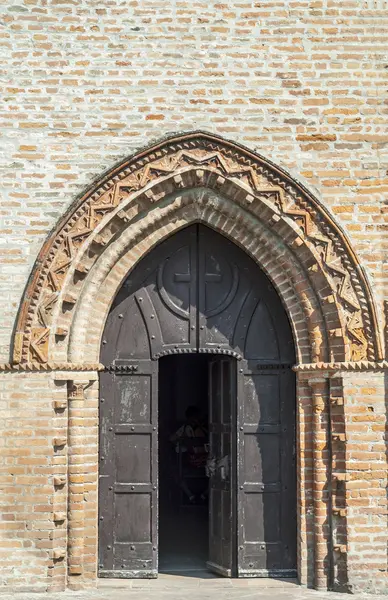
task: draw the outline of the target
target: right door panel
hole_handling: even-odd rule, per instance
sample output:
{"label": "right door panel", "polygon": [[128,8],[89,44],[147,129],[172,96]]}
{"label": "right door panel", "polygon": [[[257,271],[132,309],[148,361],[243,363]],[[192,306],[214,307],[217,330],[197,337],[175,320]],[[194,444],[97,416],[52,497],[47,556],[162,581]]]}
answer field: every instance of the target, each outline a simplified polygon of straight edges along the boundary
{"label": "right door panel", "polygon": [[207,563],[209,570],[225,577],[235,576],[235,504],[234,500],[235,480],[235,424],[236,376],[235,361],[226,357],[213,360],[209,362],[209,436],[211,463],[209,467],[210,474],[209,487],[209,559]]}
{"label": "right door panel", "polygon": [[237,478],[237,572],[239,577],[266,577],[271,576],[296,577],[296,484],[295,461],[295,374],[289,369],[276,368],[273,364],[265,366],[252,360],[239,362],[238,366],[237,435],[238,455]]}

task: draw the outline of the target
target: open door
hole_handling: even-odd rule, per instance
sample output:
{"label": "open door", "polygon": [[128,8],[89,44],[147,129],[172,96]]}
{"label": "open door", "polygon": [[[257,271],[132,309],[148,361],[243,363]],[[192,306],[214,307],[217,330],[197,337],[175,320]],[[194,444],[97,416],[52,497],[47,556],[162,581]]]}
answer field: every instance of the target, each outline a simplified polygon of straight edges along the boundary
{"label": "open door", "polygon": [[[172,353],[200,352],[209,353],[210,451],[212,457],[209,495],[210,521],[209,568],[221,575],[231,577],[296,576],[295,377],[290,366],[295,363],[295,349],[289,321],[274,287],[250,258],[230,241],[209,228],[197,224],[186,228],[165,240],[142,259],[131,272],[115,299],[105,324],[100,355],[105,369],[101,374],[100,407],[99,575],[113,577],[152,577],[157,575],[158,534],[157,475],[157,385],[158,359]],[[238,360],[222,352],[231,352],[242,359]]]}
{"label": "open door", "polygon": [[158,515],[157,480],[158,476],[157,461],[157,406],[158,362],[147,360],[117,360],[109,370],[101,373],[100,384],[101,388],[100,409],[101,428],[100,433],[99,521],[100,529],[99,558],[99,577],[150,578],[157,577],[157,523]]}
{"label": "open door", "polygon": [[220,575],[227,577],[234,577],[235,549],[235,506],[234,498],[235,466],[236,462],[235,449],[236,379],[236,365],[233,359],[221,357],[209,362],[209,442],[210,446],[209,473],[210,477],[209,490],[209,559],[207,563],[208,569]]}
{"label": "open door", "polygon": [[256,361],[241,360],[239,364],[238,381],[238,410],[237,445],[239,458],[237,472],[237,517],[238,521],[237,552],[237,577],[296,577],[296,517],[295,512],[296,498],[295,447],[295,376],[290,367],[275,364],[263,365]]}

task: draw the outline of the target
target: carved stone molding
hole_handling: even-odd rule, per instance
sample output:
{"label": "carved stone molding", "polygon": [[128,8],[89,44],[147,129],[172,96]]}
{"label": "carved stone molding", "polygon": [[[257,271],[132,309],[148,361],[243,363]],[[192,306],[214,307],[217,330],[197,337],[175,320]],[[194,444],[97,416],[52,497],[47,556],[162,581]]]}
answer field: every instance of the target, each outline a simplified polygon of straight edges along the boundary
{"label": "carved stone molding", "polygon": [[[11,372],[17,373],[28,372],[66,372],[70,371],[79,372],[91,371],[98,372],[107,368],[101,363],[81,364],[83,363],[43,363],[33,362],[35,363],[16,364],[4,363],[0,365],[0,374]],[[388,370],[388,361],[384,360],[382,361],[361,361],[355,362],[351,361],[337,362],[322,362],[298,364],[291,367],[296,372],[313,372],[336,371],[349,371],[353,372],[382,371]],[[227,354],[240,360],[242,358],[236,353],[229,350],[221,350],[214,353]],[[155,359],[167,354],[182,353],[178,350],[161,353]],[[188,351],[182,348],[182,352],[186,353]]]}
{"label": "carved stone molding", "polygon": [[355,371],[359,372],[366,371],[384,371],[388,369],[388,361],[385,360],[381,361],[368,361],[364,361],[354,362],[350,361],[338,362],[322,362],[294,365],[293,370],[297,372],[313,372],[336,371]]}
{"label": "carved stone molding", "polygon": [[[20,308],[13,343],[13,364],[37,363],[46,364],[50,362],[50,340],[52,335],[67,338],[68,330],[62,322],[54,322],[59,302],[63,314],[73,311],[78,299],[77,291],[63,288],[70,271],[81,280],[87,276],[95,256],[104,251],[123,228],[144,217],[166,197],[182,189],[197,187],[212,188],[235,202],[237,208],[242,207],[279,234],[287,231],[289,246],[303,257],[303,248],[307,249],[306,267],[316,285],[319,298],[320,278],[329,284],[333,294],[326,297],[326,301],[335,303],[341,315],[341,327],[337,327],[332,334],[343,336],[349,360],[356,362],[364,360],[372,361],[382,359],[382,350],[371,292],[365,276],[345,235],[322,205],[302,186],[290,178],[287,174],[264,158],[236,144],[207,133],[196,132],[168,139],[134,156],[117,167],[73,205],[45,244],[38,257]],[[315,331],[313,359],[318,358],[322,335]]]}
{"label": "carved stone molding", "polygon": [[58,372],[62,371],[66,372],[69,371],[81,372],[88,371],[100,371],[104,369],[104,365],[100,363],[61,363],[51,362],[41,363],[36,361],[25,363],[16,364],[6,363],[0,364],[0,373],[13,372]]}

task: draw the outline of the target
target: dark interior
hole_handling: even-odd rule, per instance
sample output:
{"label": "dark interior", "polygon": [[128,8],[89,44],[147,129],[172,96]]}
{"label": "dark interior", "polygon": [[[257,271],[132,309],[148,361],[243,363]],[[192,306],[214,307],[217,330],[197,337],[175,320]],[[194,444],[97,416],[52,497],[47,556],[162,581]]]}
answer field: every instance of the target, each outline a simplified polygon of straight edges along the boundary
{"label": "dark interior", "polygon": [[[159,571],[168,573],[198,571],[205,569],[208,556],[208,481],[204,464],[206,457],[203,449],[208,438],[205,434],[208,422],[208,356],[199,354],[171,355],[160,359],[159,372]],[[192,443],[186,438],[178,437],[179,441],[170,440],[182,425],[194,422],[185,416],[186,408],[196,406],[201,420],[200,430],[201,436],[195,437]]]}

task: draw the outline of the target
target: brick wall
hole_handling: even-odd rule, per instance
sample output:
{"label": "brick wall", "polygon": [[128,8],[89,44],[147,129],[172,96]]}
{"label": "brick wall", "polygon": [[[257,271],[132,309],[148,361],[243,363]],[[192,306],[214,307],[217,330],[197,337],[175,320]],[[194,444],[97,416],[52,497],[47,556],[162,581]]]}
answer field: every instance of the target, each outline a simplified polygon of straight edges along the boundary
{"label": "brick wall", "polygon": [[[388,288],[384,259],[387,250],[384,202],[387,192],[388,145],[386,92],[388,67],[386,34],[388,14],[383,2],[282,1],[209,3],[196,0],[190,3],[153,1],[122,3],[69,2],[9,1],[2,7],[0,50],[3,88],[0,112],[1,199],[0,204],[0,361],[8,361],[12,329],[22,293],[39,248],[58,219],[81,192],[117,161],[164,135],[197,129],[213,132],[250,147],[284,168],[313,191],[346,230],[373,287],[379,318],[383,322],[382,300]],[[67,542],[66,526],[52,517],[67,510],[66,486],[53,486],[53,477],[67,473],[68,459],[66,446],[53,448],[53,437],[67,433],[68,413],[54,410],[53,400],[67,396],[66,388],[46,373],[0,374],[1,448],[3,467],[1,553],[3,586],[40,589],[64,585],[66,565],[59,555]],[[350,480],[344,488],[349,511],[338,531],[340,541],[345,540],[354,559],[339,575],[368,590],[377,589],[386,564],[385,465],[384,433],[385,413],[382,374],[346,376],[343,383],[347,398],[341,418],[348,440],[345,451]],[[83,516],[89,551],[84,554],[83,576],[92,580],[95,574],[95,480],[92,473],[81,493],[90,493],[91,511]],[[307,570],[309,556],[304,546],[302,580],[313,581]],[[366,564],[372,579],[366,581],[363,568]],[[309,528],[301,533],[308,538],[313,533]]]}
{"label": "brick wall", "polygon": [[348,578],[356,588],[371,592],[378,584],[383,592],[387,590],[386,567],[387,551],[387,447],[385,439],[387,406],[384,397],[385,378],[383,373],[370,373],[366,375],[348,375],[344,377],[343,385],[345,402],[344,410],[346,438],[346,465],[347,479],[344,485],[347,510],[347,542],[350,559],[348,563]]}
{"label": "brick wall", "polygon": [[[1,437],[0,553],[1,573],[1,586],[25,589],[33,587],[38,590],[47,589],[49,560],[52,549],[53,524],[52,519],[52,480],[53,464],[59,460],[54,458],[52,442],[54,426],[52,407],[53,392],[46,374],[4,374],[0,377]],[[62,469],[65,470],[66,460],[62,457]]]}
{"label": "brick wall", "polygon": [[[97,513],[97,443],[98,431],[97,408],[98,389],[94,382],[96,374],[81,374],[88,390],[85,401],[68,401],[68,380],[80,374],[27,373],[23,374],[12,373],[0,375],[0,420],[3,426],[1,443],[0,554],[1,572],[0,589],[34,590],[63,589],[66,575],[77,573],[77,552],[81,542],[83,551],[83,580],[95,580],[96,573]],[[68,535],[68,512],[71,516],[73,536]],[[65,559],[69,547],[69,567]]]}
{"label": "brick wall", "polygon": [[97,176],[125,156],[165,134],[203,128],[244,144],[290,170],[297,179],[304,180],[336,215],[340,224],[347,230],[380,299],[384,294],[383,237],[386,226],[383,203],[387,190],[387,138],[386,119],[387,53],[386,34],[388,15],[379,4],[350,0],[341,3],[319,0],[313,2],[251,1],[212,3],[196,0],[192,2],[134,1],[124,5],[114,0],[108,3],[62,1],[47,4],[38,0],[8,1],[2,8],[1,54],[3,90],[0,110],[1,142],[1,237],[8,242],[1,246],[0,308],[3,316],[0,328],[1,360],[7,360],[10,333],[26,279],[43,240],[71,202]]}

